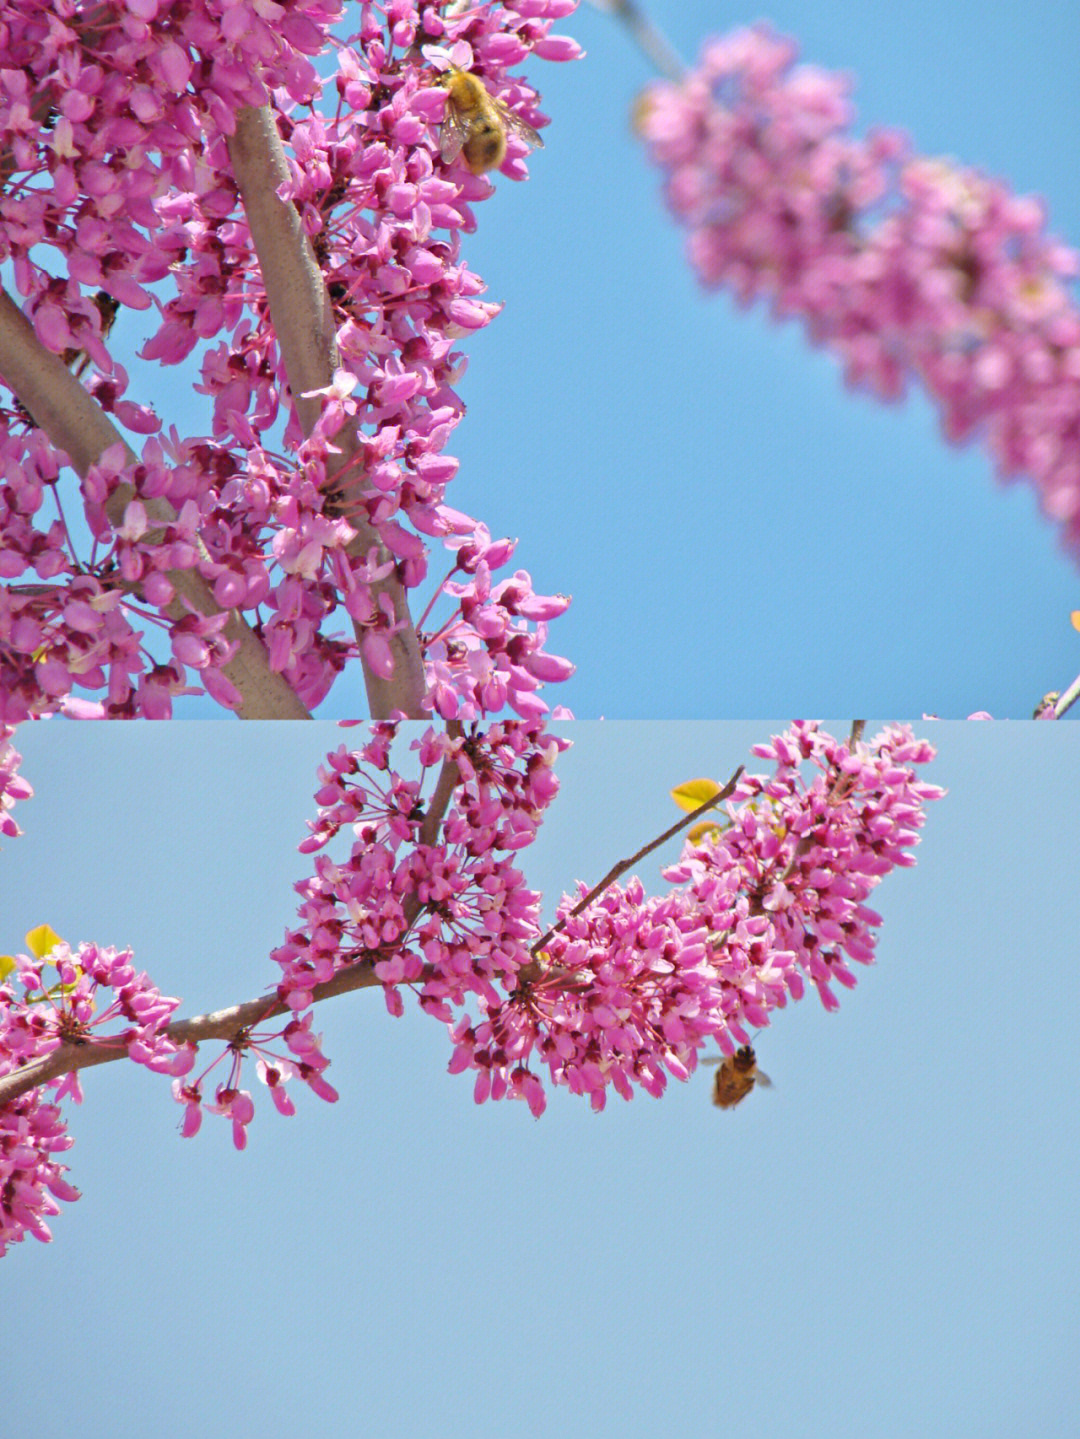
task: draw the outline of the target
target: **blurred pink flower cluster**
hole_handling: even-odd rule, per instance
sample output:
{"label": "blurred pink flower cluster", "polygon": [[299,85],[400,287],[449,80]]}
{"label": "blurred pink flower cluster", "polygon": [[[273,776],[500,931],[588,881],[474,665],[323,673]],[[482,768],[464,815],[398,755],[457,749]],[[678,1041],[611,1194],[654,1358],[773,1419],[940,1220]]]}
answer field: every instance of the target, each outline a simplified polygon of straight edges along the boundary
{"label": "blurred pink flower cluster", "polygon": [[[529,57],[572,59],[577,45],[548,31],[577,0],[519,0],[448,15],[431,0],[396,0],[360,6],[361,32],[339,39],[330,30],[345,12],[338,0],[104,0],[93,6],[62,0],[0,2],[0,250],[40,343],[69,362],[80,353],[93,364],[88,391],[116,425],[146,438],[136,462],[119,442],[106,449],[80,483],[80,516],[64,514],[59,481],[67,463],[17,402],[0,410],[0,719],[70,708],[77,689],[76,713],[165,717],[176,694],[190,691],[191,671],[223,705],[239,699],[221,667],[231,655],[223,614],[207,616],[178,601],[171,574],[197,569],[223,610],[243,613],[305,706],[318,704],[359,645],[329,629],[334,618],[358,623],[364,657],[379,670],[395,620],[370,587],[393,566],[410,591],[427,578],[429,537],[449,548],[452,613],[422,638],[431,707],[467,718],[508,704],[525,716],[546,711],[536,689],[571,672],[567,662],[544,653],[545,621],[564,610],[567,600],[534,596],[527,572],[498,584],[491,575],[514,551],[444,500],[458,464],[446,448],[464,409],[453,387],[466,362],[454,346],[498,313],[460,255],[460,233],[476,226],[471,205],[494,192],[486,180],[440,160],[437,135],[446,97],[420,47],[437,42],[539,125],[535,92],[506,71]],[[341,363],[315,434],[305,438],[289,400],[283,361],[227,146],[239,108],[271,105],[290,173],[278,195],[294,205],[327,284]],[[182,437],[146,398],[133,398],[128,374],[111,356],[107,331],[118,306],[160,316],[140,358],[174,366],[201,346],[200,393],[209,399],[208,434]],[[335,496],[325,482],[334,416],[359,427],[359,457]],[[346,553],[357,515],[368,522],[390,558]],[[156,628],[168,639],[168,657],[154,661],[143,646]],[[132,493],[119,522],[106,509],[122,485]],[[177,520],[155,524],[147,504],[167,500]],[[503,173],[524,179],[525,164],[512,149]],[[313,56],[333,61],[327,79],[316,73]]]}
{"label": "blurred pink flower cluster", "polygon": [[854,139],[846,78],[796,64],[797,45],[760,25],[711,42],[682,83],[652,84],[637,107],[638,128],[665,177],[667,201],[687,230],[689,260],[705,285],[729,287],[742,304],[765,297],[777,317],[800,317],[812,341],[833,349],[843,361],[847,380],[889,399],[901,397],[909,377],[918,378],[941,408],[944,432],[952,442],[983,434],[1003,477],[1031,476],[1046,516],[1061,525],[1064,546],[1080,558],[1080,315],[1070,283],[1080,268],[1077,254],[1046,234],[1042,204],[951,160],[917,157],[899,133],[876,131]]}

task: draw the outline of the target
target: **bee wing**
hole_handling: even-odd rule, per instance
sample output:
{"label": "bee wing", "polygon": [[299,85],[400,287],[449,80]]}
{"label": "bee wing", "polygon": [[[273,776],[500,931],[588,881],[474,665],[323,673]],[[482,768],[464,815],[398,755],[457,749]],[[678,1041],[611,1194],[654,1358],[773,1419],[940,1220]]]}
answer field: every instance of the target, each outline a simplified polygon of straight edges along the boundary
{"label": "bee wing", "polygon": [[762,1070],[758,1069],[755,1072],[755,1079],[757,1083],[763,1087],[769,1088],[774,1087],[773,1082]]}
{"label": "bee wing", "polygon": [[446,116],[440,128],[439,137],[439,153],[445,163],[452,163],[459,155],[467,138],[467,131],[457,111],[448,105]]}
{"label": "bee wing", "polygon": [[544,148],[543,140],[537,131],[514,112],[504,102],[493,98],[496,106],[508,130],[522,138],[531,148]]}

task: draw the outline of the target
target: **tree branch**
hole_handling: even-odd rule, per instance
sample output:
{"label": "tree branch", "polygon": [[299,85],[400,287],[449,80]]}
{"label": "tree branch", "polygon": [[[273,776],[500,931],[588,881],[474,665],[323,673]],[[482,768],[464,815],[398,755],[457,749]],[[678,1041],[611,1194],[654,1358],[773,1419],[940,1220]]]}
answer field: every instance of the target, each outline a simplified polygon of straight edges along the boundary
{"label": "tree branch", "polygon": [[[61,1075],[126,1058],[126,1047],[114,1036],[79,1044],[64,1043],[40,1060],[34,1061],[0,1078],[0,1109],[23,1094]],[[217,1040],[232,1042],[244,1030],[289,1011],[289,1006],[271,993],[219,1011],[173,1022],[164,1032],[177,1045]],[[313,989],[314,1003],[379,983],[374,973],[374,959],[363,959]]]}
{"label": "tree branch", "polygon": [[627,29],[644,54],[661,74],[676,84],[685,78],[686,67],[679,55],[633,0],[591,0],[594,8],[614,15]]}
{"label": "tree branch", "polygon": [[[54,446],[66,452],[81,479],[109,446],[123,442],[127,463],[136,464],[137,458],[103,410],[57,356],[40,343],[30,322],[7,293],[0,289],[0,375]],[[244,696],[238,714],[244,719],[311,718],[282,675],[271,670],[265,646],[237,613],[230,611],[224,636],[239,647],[222,671]],[[193,570],[170,571],[168,577],[178,596],[164,611],[173,619],[181,619],[188,613],[180,597],[201,614],[210,616],[222,613],[207,582]],[[121,524],[125,508],[135,494],[129,485],[120,485],[104,507],[113,526]],[[166,500],[159,498],[142,501],[150,518],[164,526],[175,521],[177,514]]]}
{"label": "tree branch", "polygon": [[[330,384],[339,361],[332,309],[321,270],[294,205],[279,198],[277,189],[289,180],[288,165],[271,108],[244,107],[238,112],[236,132],[229,139],[230,157],[269,302],[271,321],[281,352],[292,397],[303,431],[310,436],[323,406],[318,397],[304,397]],[[389,639],[395,667],[390,678],[381,678],[364,662],[365,680],[372,718],[387,718],[398,712],[410,718],[423,718],[424,674],[418,638],[409,612],[406,591],[394,568],[386,578],[371,583],[373,597],[388,596],[398,628]],[[349,523],[358,532],[346,549],[350,557],[364,559],[374,550],[380,565],[393,559],[365,517],[350,512]],[[340,453],[327,464],[330,479],[360,459],[359,429],[351,420],[333,438]],[[356,627],[363,661],[363,629]]]}
{"label": "tree branch", "polygon": [[727,783],[716,795],[707,800],[633,855],[618,862],[569,912],[554,923],[529,949],[535,957],[559,930],[565,927],[566,920],[579,914],[624,873],[652,851],[692,824],[708,811],[724,801],[733,793],[744,770],[744,766],[739,766]]}
{"label": "tree branch", "polygon": [[[63,1074],[126,1058],[126,1047],[114,1036],[80,1044],[64,1043],[46,1056],[0,1078],[0,1109],[23,1094]],[[208,1014],[172,1022],[165,1033],[177,1045],[215,1040],[234,1041],[243,1030],[289,1012],[289,1006],[272,993]],[[402,944],[424,906],[413,894],[404,903],[406,926],[395,942],[361,956],[348,967],[312,989],[314,1004],[339,995],[379,984],[373,965]],[[462,782],[455,760],[445,759],[420,829],[420,843],[434,844],[454,789]],[[452,738],[460,737],[464,729],[459,721],[449,721],[447,729]]]}
{"label": "tree branch", "polygon": [[[453,791],[461,782],[460,772],[455,760],[448,758],[444,762],[425,817],[420,827],[419,843],[430,846],[436,844],[438,839],[438,831]],[[452,739],[460,739],[465,731],[460,720],[449,720],[446,725],[447,733]]]}

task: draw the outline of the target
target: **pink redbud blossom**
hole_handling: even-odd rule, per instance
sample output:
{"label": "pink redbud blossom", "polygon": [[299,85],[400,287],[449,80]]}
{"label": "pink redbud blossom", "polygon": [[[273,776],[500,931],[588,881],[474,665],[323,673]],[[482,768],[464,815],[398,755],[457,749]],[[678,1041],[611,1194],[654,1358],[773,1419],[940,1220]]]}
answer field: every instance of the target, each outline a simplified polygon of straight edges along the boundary
{"label": "pink redbud blossom", "polygon": [[234,1145],[238,1150],[245,1149],[247,1142],[247,1126],[254,1117],[254,1106],[249,1093],[222,1085],[217,1088],[214,1103],[206,1106],[211,1112],[223,1115],[231,1119]]}
{"label": "pink redbud blossom", "polygon": [[[74,949],[62,942],[43,960],[27,954],[15,955],[15,966],[0,985],[0,1080],[52,1052],[64,1043],[103,1044],[124,1050],[133,1061],[154,1067],[177,1050],[163,1033],[178,1000],[164,998],[145,974],[134,971],[130,953],[83,943]],[[78,1198],[78,1191],[61,1178],[63,1169],[51,1156],[71,1146],[57,1102],[65,1097],[81,1103],[82,1093],[77,1071],[70,1071],[0,1107],[0,1255],[27,1232],[44,1241],[52,1237],[43,1216],[59,1213],[56,1201]],[[54,1089],[49,1103],[44,1096],[47,1087]]]}
{"label": "pink redbud blossom", "polygon": [[14,727],[0,725],[0,835],[11,838],[18,836],[22,832],[12,816],[15,803],[33,796],[33,791],[28,782],[17,773],[22,758],[11,743]]}
{"label": "pink redbud blossom", "polygon": [[73,1141],[67,1133],[57,1105],[45,1101],[41,1090],[36,1088],[0,1110],[0,1257],[5,1254],[9,1244],[21,1241],[27,1233],[44,1243],[53,1238],[46,1219],[59,1213],[58,1200],[69,1202],[79,1198],[79,1191],[62,1178],[67,1166],[57,1163],[53,1156],[70,1148]]}
{"label": "pink redbud blossom", "polygon": [[[578,897],[566,897],[558,909],[562,925],[495,1004],[482,997],[479,1021],[465,1016],[449,1024],[455,1049],[450,1070],[478,1069],[477,1097],[517,1097],[534,1058],[547,1066],[551,1078],[603,1109],[609,1084],[626,1099],[637,1086],[658,1097],[670,1073],[681,1079],[694,1070],[701,1045],[713,1039],[726,1054],[748,1039],[748,1029],[768,1024],[770,1011],[802,996],[808,977],[827,1008],[836,1007],[832,983],[855,984],[849,961],[871,963],[879,916],[862,902],[891,867],[911,864],[925,803],[944,792],[916,779],[913,766],[928,762],[935,752],[905,727],[894,727],[853,750],[809,724],[800,724],[754,752],[776,763],[774,776],[744,776],[726,808],[726,818],[713,836],[685,844],[682,857],[664,873],[677,887],[662,897],[648,897],[639,881],[606,889],[580,914],[571,913]],[[818,772],[812,780],[801,772],[808,765]]]}
{"label": "pink redbud blossom", "polygon": [[264,1058],[260,1057],[257,1062],[256,1069],[260,1080],[267,1086],[273,1102],[280,1113],[285,1116],[295,1115],[295,1106],[283,1085],[282,1081],[295,1073],[295,1067],[283,1061],[273,1065],[268,1064]]}

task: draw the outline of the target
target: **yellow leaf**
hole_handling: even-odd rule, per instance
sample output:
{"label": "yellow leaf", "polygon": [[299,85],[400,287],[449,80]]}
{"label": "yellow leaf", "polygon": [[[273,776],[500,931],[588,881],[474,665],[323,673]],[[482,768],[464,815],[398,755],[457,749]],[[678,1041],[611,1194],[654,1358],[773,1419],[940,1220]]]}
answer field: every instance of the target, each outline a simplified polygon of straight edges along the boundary
{"label": "yellow leaf", "polygon": [[39,960],[45,960],[50,953],[59,945],[63,944],[62,940],[48,924],[41,924],[26,934],[25,939],[30,953]]}
{"label": "yellow leaf", "polygon": [[718,838],[725,827],[713,821],[702,821],[691,827],[687,834],[688,841],[697,844],[707,835],[713,838]]}
{"label": "yellow leaf", "polygon": [[2,982],[6,977],[16,966],[16,960],[11,955],[0,955],[0,982]]}
{"label": "yellow leaf", "polygon": [[705,802],[715,797],[721,791],[721,786],[711,779],[698,778],[682,784],[670,792],[676,804],[686,812],[692,812]]}
{"label": "yellow leaf", "polygon": [[1077,610],[1070,613],[1070,621],[1075,629],[1080,630],[1080,610]]}

